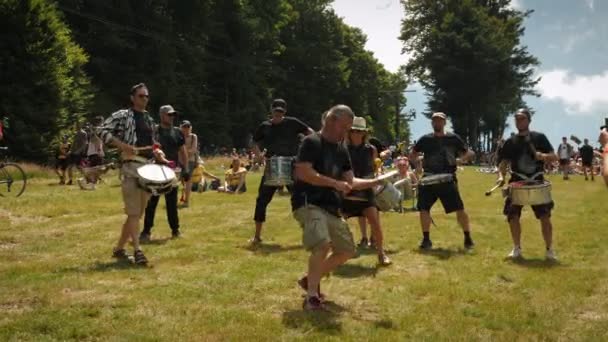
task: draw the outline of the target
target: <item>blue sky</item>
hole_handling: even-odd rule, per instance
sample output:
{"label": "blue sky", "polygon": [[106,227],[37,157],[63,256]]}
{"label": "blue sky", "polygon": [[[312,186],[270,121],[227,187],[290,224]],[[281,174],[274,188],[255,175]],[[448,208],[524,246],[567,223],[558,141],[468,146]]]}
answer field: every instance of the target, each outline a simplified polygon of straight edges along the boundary
{"label": "blue sky", "polygon": [[[532,129],[545,133],[554,145],[558,144],[561,137],[573,134],[582,139],[586,137],[592,142],[596,141],[599,127],[608,115],[608,0],[512,0],[512,7],[524,10],[531,9],[535,11],[527,20],[523,43],[541,62],[536,75],[543,77],[537,88],[541,94],[541,98],[526,98],[527,103],[538,112],[533,119]],[[401,54],[402,44],[398,39],[403,10],[398,0],[334,0],[334,11],[350,25],[361,28],[368,37],[367,47],[388,70],[395,71],[401,65],[407,63],[408,56]],[[424,91],[415,84],[409,87],[418,92],[408,94],[408,109],[413,108],[420,112],[425,109]],[[411,125],[414,139],[430,130],[430,122],[419,116]]]}

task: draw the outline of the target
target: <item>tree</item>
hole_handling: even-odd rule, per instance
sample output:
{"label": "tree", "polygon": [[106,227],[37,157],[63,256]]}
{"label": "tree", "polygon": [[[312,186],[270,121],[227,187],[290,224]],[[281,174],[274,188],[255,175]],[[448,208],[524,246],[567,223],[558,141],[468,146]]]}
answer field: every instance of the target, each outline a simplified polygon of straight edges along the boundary
{"label": "tree", "polygon": [[520,45],[520,38],[524,33],[523,20],[532,13],[514,10],[509,7],[510,0],[446,0],[436,1],[414,0],[402,0],[405,12],[400,39],[404,42],[404,51],[413,55],[407,65],[407,71],[421,83],[429,95],[427,116],[433,111],[445,111],[451,119],[455,131],[466,139],[474,149],[481,150],[480,136],[484,135],[492,141],[501,134],[505,124],[506,115],[524,104],[523,95],[537,95],[533,88],[540,79],[533,79],[534,69],[539,63],[537,59],[529,54],[526,47]]}
{"label": "tree", "polygon": [[77,121],[81,121],[90,101],[89,89],[89,81],[82,68],[87,61],[87,56],[81,48],[73,42],[68,28],[61,19],[61,15],[55,6],[44,0],[7,0],[0,2],[0,65],[2,69],[0,83],[1,112],[6,113],[11,123],[6,139],[13,155],[20,158],[36,161],[46,161],[60,131],[66,130]]}

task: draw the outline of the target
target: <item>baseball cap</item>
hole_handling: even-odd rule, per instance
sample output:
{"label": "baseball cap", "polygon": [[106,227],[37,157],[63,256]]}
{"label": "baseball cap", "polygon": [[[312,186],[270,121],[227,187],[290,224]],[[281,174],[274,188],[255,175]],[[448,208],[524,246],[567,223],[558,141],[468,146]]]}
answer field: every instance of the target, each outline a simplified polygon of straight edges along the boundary
{"label": "baseball cap", "polygon": [[160,107],[159,112],[162,114],[173,113],[177,113],[171,105],[164,105]]}
{"label": "baseball cap", "polygon": [[272,101],[271,110],[274,111],[279,111],[286,112],[287,105],[285,100],[281,99],[276,99]]}
{"label": "baseball cap", "polygon": [[520,108],[515,114],[515,116],[519,115],[523,115],[526,116],[530,121],[531,117],[530,112],[525,108]]}
{"label": "baseball cap", "polygon": [[192,126],[190,121],[186,120],[183,120],[180,125],[180,127],[190,127]]}
{"label": "baseball cap", "polygon": [[431,119],[438,118],[442,118],[440,119],[446,120],[447,118],[447,116],[442,112],[436,112],[432,115]]}

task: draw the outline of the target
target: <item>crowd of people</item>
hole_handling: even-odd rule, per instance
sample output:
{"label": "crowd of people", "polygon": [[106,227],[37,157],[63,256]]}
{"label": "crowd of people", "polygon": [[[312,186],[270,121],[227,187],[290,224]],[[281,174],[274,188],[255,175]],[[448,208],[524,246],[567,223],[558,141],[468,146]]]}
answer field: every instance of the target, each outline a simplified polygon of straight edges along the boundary
{"label": "crowd of people", "polygon": [[[199,154],[198,137],[192,130],[191,121],[183,120],[177,128],[174,122],[178,114],[170,104],[159,108],[160,121],[157,125],[146,110],[150,95],[147,85],[141,83],[132,87],[130,94],[131,106],[113,113],[105,120],[98,118],[90,125],[79,126],[72,143],[65,136],[58,148],[57,171],[61,184],[72,184],[72,167],[93,168],[104,164],[104,148],[109,147],[117,148],[120,155],[121,192],[126,218],[112,254],[117,259],[131,259],[125,247],[130,240],[134,248],[133,259],[135,264],[144,265],[149,263],[139,243],[151,241],[157,206],[161,196],[165,197],[167,219],[174,238],[181,237],[178,208],[190,206],[192,193],[212,190],[227,194],[237,195],[247,192],[247,173],[259,170],[263,172],[253,207],[253,236],[249,242],[253,247],[262,243],[262,234],[267,208],[276,192],[285,189],[290,193],[293,216],[302,228],[302,246],[311,253],[305,265],[306,274],[296,282],[306,293],[303,307],[307,310],[321,310],[326,296],[319,290],[322,277],[356,255],[358,248],[375,248],[380,266],[390,266],[392,262],[385,250],[385,238],[381,221],[380,191],[389,183],[399,187],[401,199],[415,199],[421,227],[420,250],[427,251],[433,248],[431,237],[431,209],[439,199],[446,214],[454,213],[463,233],[463,246],[466,251],[475,248],[469,216],[459,190],[458,166],[469,162],[476,156],[459,135],[445,131],[447,115],[438,111],[431,116],[432,132],[421,137],[408,149],[402,145],[385,147],[370,135],[365,119],[358,116],[346,105],[334,105],[321,116],[321,130],[316,131],[295,117],[287,116],[287,102],[281,99],[274,100],[270,107],[271,117],[259,125],[253,136],[254,145],[251,151],[224,151],[232,160],[222,179],[207,171]],[[580,158],[581,170],[586,178],[589,170],[592,181],[597,173],[594,167],[603,152],[592,149],[587,140],[576,152],[565,137],[556,150],[543,133],[530,130],[531,114],[525,107],[514,114],[516,132],[500,144],[493,158],[496,162],[498,177],[495,184],[507,188],[529,184],[544,184],[547,165],[559,163],[565,179],[569,178],[571,160]],[[161,192],[151,191],[144,185],[138,168],[152,163],[165,166],[173,170],[183,185],[181,198],[176,185]],[[551,200],[530,205],[540,223],[547,261],[558,260],[553,247],[551,213],[555,203]],[[522,258],[520,214],[524,205],[506,196],[503,211],[511,231],[513,247],[509,254],[510,258]],[[278,184],[268,182],[275,176],[268,160],[288,158],[289,182]],[[357,245],[346,221],[356,217],[361,233],[361,239]],[[599,139],[602,144],[608,144],[608,132],[604,128]],[[86,178],[86,182],[96,182],[99,178]],[[139,230],[141,217],[144,217],[143,230]],[[398,205],[389,209],[402,210]]]}

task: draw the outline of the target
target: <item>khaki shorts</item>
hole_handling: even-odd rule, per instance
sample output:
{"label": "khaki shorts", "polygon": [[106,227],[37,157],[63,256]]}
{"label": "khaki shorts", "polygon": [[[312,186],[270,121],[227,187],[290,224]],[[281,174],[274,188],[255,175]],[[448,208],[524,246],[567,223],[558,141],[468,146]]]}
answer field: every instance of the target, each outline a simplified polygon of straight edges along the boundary
{"label": "khaki shorts", "polygon": [[124,163],[121,169],[122,177],[122,182],[121,186],[125,212],[129,216],[136,216],[140,218],[143,216],[146,207],[151,194],[145,191],[138,186],[138,180],[135,176],[137,167],[142,165],[135,163]]}
{"label": "khaki shorts", "polygon": [[303,237],[302,242],[304,247],[309,251],[313,251],[325,243],[331,243],[333,250],[337,252],[356,253],[356,248],[353,237],[348,225],[344,219],[331,214],[319,207],[313,205],[309,205],[300,208],[293,212],[294,217],[300,224],[303,230]]}

